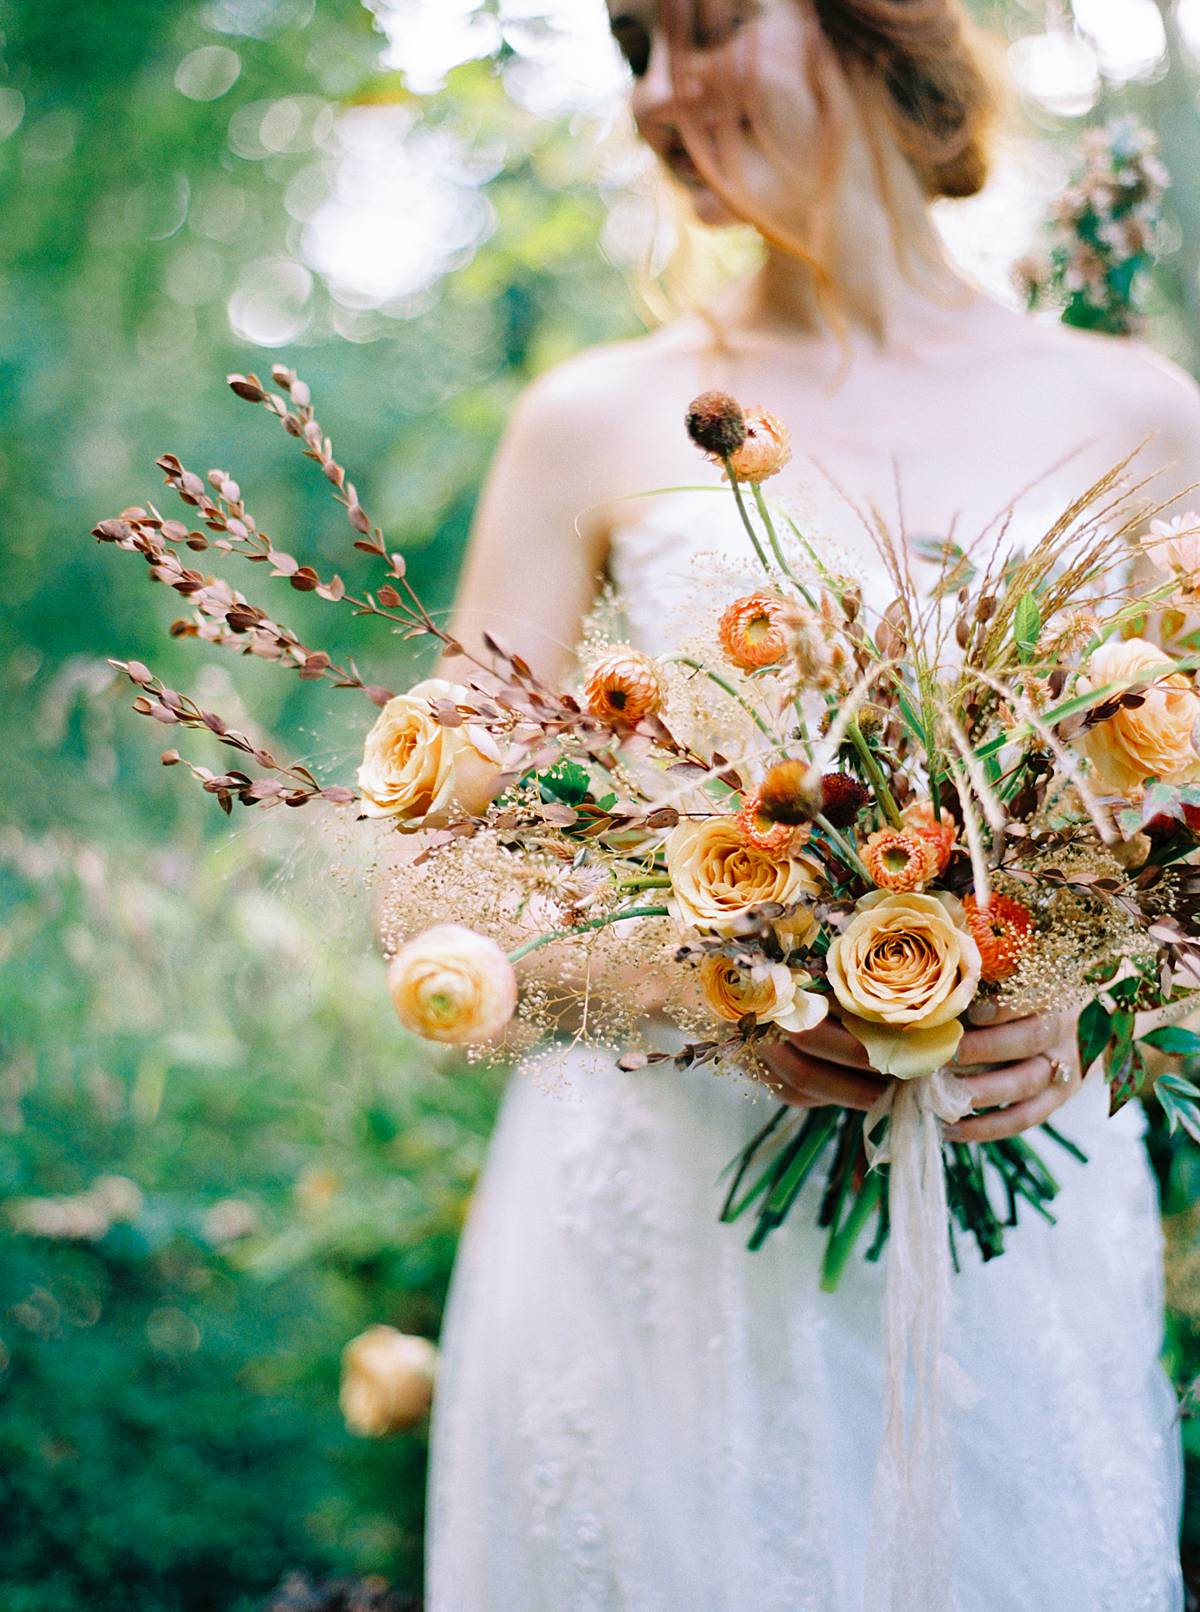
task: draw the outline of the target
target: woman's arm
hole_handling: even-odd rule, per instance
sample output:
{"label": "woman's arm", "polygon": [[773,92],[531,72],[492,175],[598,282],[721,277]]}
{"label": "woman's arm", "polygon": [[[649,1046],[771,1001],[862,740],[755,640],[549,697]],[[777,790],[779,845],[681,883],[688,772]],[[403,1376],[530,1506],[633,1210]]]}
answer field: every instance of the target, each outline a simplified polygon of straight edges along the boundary
{"label": "woman's arm", "polygon": [[[520,398],[496,454],[477,510],[449,624],[453,637],[475,652],[480,653],[485,630],[521,654],[542,678],[555,683],[568,671],[583,621],[594,600],[607,553],[611,500],[619,491],[611,460],[611,436],[596,429],[597,380],[606,360],[602,348],[558,367],[532,384]],[[439,666],[437,675],[461,679],[463,661],[449,657]]]}
{"label": "woman's arm", "polygon": [[[596,348],[556,368],[531,385],[520,398],[493,461],[476,514],[447,630],[470,651],[484,655],[483,634],[488,632],[524,658],[544,681],[561,685],[571,669],[584,620],[595,599],[605,564],[615,499],[636,490],[647,466],[623,451],[617,427],[629,414],[628,388],[632,383],[628,348]],[[618,968],[598,977],[580,943],[555,943],[529,956],[518,965],[519,976],[623,997],[647,1014],[660,1007],[680,985],[664,970]],[[461,682],[468,672],[462,657],[444,657],[435,675]],[[406,835],[396,861],[415,856],[427,841],[426,835]]]}

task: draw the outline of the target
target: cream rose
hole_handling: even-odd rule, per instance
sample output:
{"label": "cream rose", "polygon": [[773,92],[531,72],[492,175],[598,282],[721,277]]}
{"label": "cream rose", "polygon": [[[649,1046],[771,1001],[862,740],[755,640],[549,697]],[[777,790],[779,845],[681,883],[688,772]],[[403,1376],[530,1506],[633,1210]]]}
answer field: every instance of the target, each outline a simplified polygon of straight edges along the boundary
{"label": "cream rose", "polygon": [[[672,888],[666,904],[680,927],[711,930],[721,934],[732,933],[739,918],[751,908],[768,902],[790,905],[817,894],[819,888],[809,864],[801,857],[772,856],[747,844],[733,817],[714,817],[681,821],[669,836],[665,846],[666,865]],[[783,926],[796,944],[803,944],[815,927],[815,919],[805,907]]]}
{"label": "cream rose", "polygon": [[348,1429],[359,1436],[377,1437],[414,1428],[423,1420],[431,1405],[438,1351],[426,1338],[406,1335],[387,1325],[374,1325],[347,1344],[343,1351],[339,1404]]}
{"label": "cream rose", "polygon": [[1142,537],[1142,546],[1159,569],[1176,573],[1187,592],[1194,592],[1200,580],[1200,514],[1189,512],[1168,520],[1158,519],[1151,522],[1148,533]]}
{"label": "cream rose", "polygon": [[812,983],[812,976],[802,971],[792,971],[782,964],[762,964],[747,969],[726,956],[708,955],[700,963],[700,980],[706,1002],[718,1018],[735,1024],[748,1013],[753,1013],[758,1023],[774,1023],[784,1030],[800,1033],[813,1029],[827,1016],[828,1002],[821,994],[803,989]]}
{"label": "cream rose", "polygon": [[429,703],[437,698],[458,702],[469,698],[467,689],[442,679],[427,679],[386,704],[368,735],[357,777],[365,816],[394,818],[402,830],[436,827],[448,821],[455,807],[467,814],[481,814],[492,798],[501,760],[500,752],[490,734],[478,727],[445,727],[435,720]]}
{"label": "cream rose", "polygon": [[513,1016],[518,995],[515,968],[495,941],[456,923],[433,926],[410,940],[394,955],[388,969],[388,985],[397,1014],[406,1027],[426,1039],[455,1045],[486,1041],[500,1032]]}
{"label": "cream rose", "polygon": [[846,929],[832,942],[827,959],[829,982],[843,1010],[843,1023],[862,1043],[876,1072],[905,1079],[931,1074],[952,1058],[964,1030],[958,1019],[975,996],[981,974],[981,957],[958,900],[947,894],[888,893],[876,891],[862,897]]}
{"label": "cream rose", "polygon": [[[1200,715],[1200,699],[1187,676],[1175,673],[1145,690],[1141,706],[1120,709],[1116,714],[1084,732],[1080,743],[1104,785],[1123,795],[1139,796],[1150,777],[1173,785],[1200,780],[1200,757],[1193,746],[1193,732]],[[1090,657],[1086,674],[1078,680],[1081,693],[1107,684],[1133,681],[1170,662],[1170,657],[1159,647],[1141,638],[1106,643]]]}

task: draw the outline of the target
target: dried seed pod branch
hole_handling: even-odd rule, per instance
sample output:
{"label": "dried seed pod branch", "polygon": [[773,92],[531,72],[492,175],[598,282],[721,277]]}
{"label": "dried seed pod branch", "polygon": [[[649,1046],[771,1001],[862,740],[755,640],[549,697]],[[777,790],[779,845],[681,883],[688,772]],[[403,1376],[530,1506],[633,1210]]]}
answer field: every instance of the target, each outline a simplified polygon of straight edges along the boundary
{"label": "dried seed pod branch", "polygon": [[[373,522],[361,504],[355,484],[348,479],[345,468],[335,460],[331,441],[315,416],[309,386],[285,365],[274,365],[271,377],[286,395],[286,399],[268,391],[255,374],[228,376],[230,388],[242,399],[262,405],[280,421],[287,433],[301,442],[304,455],[318,464],[334,490],[335,500],[345,509],[348,521],[357,535],[353,547],[385,561],[389,577],[404,591],[408,607],[426,630],[448,642],[446,635],[437,628],[407,578],[403,554],[389,550],[382,528]],[[398,592],[389,586],[387,592]]]}
{"label": "dried seed pod branch", "polygon": [[197,638],[294,668],[304,681],[327,679],[336,687],[359,688],[378,706],[387,703],[392,691],[365,683],[352,660],[343,665],[336,663],[326,651],[309,648],[291,631],[221,578],[184,565],[174,546],[201,547],[181,523],[165,521],[153,507],[148,511],[132,507],[118,517],[100,522],[91,533],[100,541],[140,555],[148,562],[150,579],[168,586],[193,604],[195,615],[172,622],[171,636]]}
{"label": "dried seed pod branch", "polygon": [[[297,592],[312,592],[329,602],[350,604],[356,614],[378,615],[405,630],[405,636],[432,635],[449,648],[450,637],[439,627],[406,582],[407,600],[391,585],[360,595],[350,594],[338,573],[324,581],[314,568],[279,547],[259,527],[245,506],[238,483],[219,469],[210,470],[207,480],[217,496],[210,496],[201,478],[183,466],[177,456],[168,452],[157,461],[168,483],[186,505],[198,508],[205,527],[219,535],[210,541],[220,551],[239,554],[253,563],[270,563],[272,576],[284,577]],[[188,534],[190,546],[196,547],[205,541],[203,533]]]}
{"label": "dried seed pod branch", "polygon": [[[268,807],[278,805],[301,806],[319,798],[336,805],[345,805],[358,798],[354,791],[344,786],[322,786],[308,769],[299,763],[284,764],[242,732],[230,727],[217,713],[205,709],[187,695],[165,686],[142,662],[110,660],[110,664],[123,673],[140,691],[132,709],[165,725],[207,730],[222,744],[252,759],[258,766],[276,777],[255,779],[240,771],[217,775],[186,762],[195,777],[201,780],[207,792],[215,794],[222,809],[228,813],[235,798],[244,804]],[[163,754],[164,765],[179,765],[183,759],[173,750]]]}

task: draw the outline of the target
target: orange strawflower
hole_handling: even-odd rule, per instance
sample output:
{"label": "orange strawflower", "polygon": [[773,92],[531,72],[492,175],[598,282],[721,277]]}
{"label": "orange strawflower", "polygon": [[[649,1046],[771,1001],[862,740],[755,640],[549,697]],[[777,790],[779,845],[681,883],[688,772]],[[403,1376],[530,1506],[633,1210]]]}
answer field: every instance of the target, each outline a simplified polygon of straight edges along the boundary
{"label": "orange strawflower", "polygon": [[760,407],[744,410],[745,441],[730,457],[730,466],[737,478],[750,483],[760,483],[781,471],[792,457],[789,432],[780,420]]}
{"label": "orange strawflower", "polygon": [[862,861],[875,884],[881,888],[896,892],[911,892],[921,889],[934,875],[934,853],[929,842],[916,835],[887,828],[871,833],[862,849]]}
{"label": "orange strawflower", "polygon": [[731,662],[742,670],[751,671],[773,664],[783,658],[788,646],[782,620],[787,602],[777,595],[762,590],[735,599],[720,616],[718,631],[721,647]]}
{"label": "orange strawflower", "polygon": [[969,894],[963,904],[968,927],[978,947],[982,961],[981,977],[985,981],[994,983],[1004,980],[1014,973],[1031,941],[1034,922],[1031,912],[1021,902],[1000,893],[992,892],[985,907]]}
{"label": "orange strawflower", "polygon": [[737,817],[738,828],[748,845],[771,856],[784,856],[795,853],[809,839],[810,831],[807,825],[798,825],[774,817],[760,790],[745,795]]}
{"label": "orange strawflower", "polygon": [[905,832],[921,839],[929,845],[933,859],[931,878],[939,877],[945,870],[951,858],[957,836],[957,825],[944,809],[940,818],[935,816],[932,805],[927,801],[916,801],[905,807],[901,814]]}
{"label": "orange strawflower", "polygon": [[584,689],[585,702],[590,713],[605,720],[633,726],[646,716],[657,713],[665,702],[667,687],[662,669],[653,658],[629,645],[618,645],[607,651],[593,666]]}

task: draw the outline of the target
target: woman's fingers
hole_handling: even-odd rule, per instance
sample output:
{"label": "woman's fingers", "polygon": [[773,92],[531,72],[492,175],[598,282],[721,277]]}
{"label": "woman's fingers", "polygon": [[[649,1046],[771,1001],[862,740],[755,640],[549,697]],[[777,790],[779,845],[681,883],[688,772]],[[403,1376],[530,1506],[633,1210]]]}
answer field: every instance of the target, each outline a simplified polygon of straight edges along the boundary
{"label": "woman's fingers", "polygon": [[[995,1111],[974,1114],[945,1132],[951,1139],[976,1142],[1008,1138],[1041,1123],[1078,1089],[1078,1073],[1074,1068],[1074,1014],[1068,1013],[1021,1018],[998,1015],[995,1022],[965,1031],[954,1063],[969,1084],[975,1109]],[[837,1105],[862,1111],[871,1108],[888,1084],[871,1070],[862,1044],[835,1019],[828,1019],[811,1032],[771,1039],[759,1049],[767,1068],[763,1080],[784,1101],[797,1106]],[[1052,1078],[1064,1065],[1072,1070],[1073,1080],[1063,1085]]]}
{"label": "woman's fingers", "polygon": [[837,1019],[828,1017],[814,1029],[799,1035],[786,1035],[787,1043],[827,1062],[859,1070],[868,1070],[870,1066],[864,1046]]}
{"label": "woman's fingers", "polygon": [[985,1027],[968,1029],[963,1035],[954,1059],[955,1068],[978,1066],[989,1067],[1022,1062],[1040,1054],[1054,1055],[1054,1051],[1072,1038],[1072,1015],[1067,1013],[1016,1018]]}
{"label": "woman's fingers", "polygon": [[972,1025],[985,1026],[997,1026],[1023,1016],[1011,1009],[1000,1007],[993,1001],[985,997],[980,997],[975,1000],[968,1009],[966,1017]]}
{"label": "woman's fingers", "polygon": [[885,1080],[848,1069],[811,1056],[789,1041],[767,1041],[760,1047],[760,1055],[770,1070],[764,1081],[784,1101],[808,1106],[833,1104],[864,1111],[870,1108],[885,1088]]}
{"label": "woman's fingers", "polygon": [[975,1110],[1015,1104],[1044,1092],[1050,1081],[1056,1065],[1048,1054],[1039,1054],[1031,1058],[977,1074],[966,1073],[962,1077],[968,1085]]}
{"label": "woman's fingers", "polygon": [[1077,1084],[1066,1086],[1052,1085],[1039,1095],[1007,1108],[965,1119],[953,1126],[946,1127],[945,1134],[950,1141],[973,1142],[989,1142],[1014,1137],[1043,1123],[1074,1094]]}

